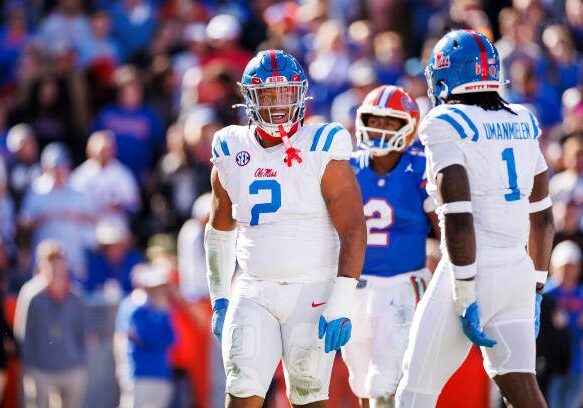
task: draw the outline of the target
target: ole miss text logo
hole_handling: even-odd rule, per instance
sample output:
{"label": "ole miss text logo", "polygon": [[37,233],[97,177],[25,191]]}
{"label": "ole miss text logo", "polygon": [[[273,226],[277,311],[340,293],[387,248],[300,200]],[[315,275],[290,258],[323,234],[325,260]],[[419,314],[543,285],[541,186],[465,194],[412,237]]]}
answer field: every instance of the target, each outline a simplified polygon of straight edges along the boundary
{"label": "ole miss text logo", "polygon": [[433,69],[439,69],[446,68],[450,67],[450,57],[448,56],[444,56],[442,52],[440,52],[435,55],[435,68]]}

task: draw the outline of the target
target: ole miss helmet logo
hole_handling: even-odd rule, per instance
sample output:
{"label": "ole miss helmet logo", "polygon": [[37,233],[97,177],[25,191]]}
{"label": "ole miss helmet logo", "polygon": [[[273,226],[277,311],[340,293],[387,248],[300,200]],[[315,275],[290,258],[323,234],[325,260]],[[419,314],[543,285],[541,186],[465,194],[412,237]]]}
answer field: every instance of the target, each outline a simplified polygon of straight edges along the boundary
{"label": "ole miss helmet logo", "polygon": [[435,60],[434,69],[439,69],[446,68],[450,67],[450,57],[446,55],[445,57],[442,52],[440,52],[435,55]]}

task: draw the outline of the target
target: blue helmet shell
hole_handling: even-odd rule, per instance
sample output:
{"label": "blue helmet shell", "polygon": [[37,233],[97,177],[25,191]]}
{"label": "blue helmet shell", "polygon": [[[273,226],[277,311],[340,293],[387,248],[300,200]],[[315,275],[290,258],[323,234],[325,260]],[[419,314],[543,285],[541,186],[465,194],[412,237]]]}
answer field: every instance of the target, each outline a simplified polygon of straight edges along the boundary
{"label": "blue helmet shell", "polygon": [[268,50],[260,52],[249,61],[244,71],[240,84],[245,103],[247,114],[250,120],[272,135],[279,137],[278,126],[272,124],[260,115],[259,110],[262,107],[256,97],[257,90],[268,88],[275,88],[289,86],[293,87],[297,93],[297,99],[292,103],[281,106],[290,108],[290,121],[284,124],[286,131],[305,117],[305,102],[308,85],[308,81],[303,69],[295,57],[281,50]]}
{"label": "blue helmet shell", "polygon": [[428,85],[428,94],[435,106],[442,103],[456,94],[499,91],[501,85],[500,80],[500,57],[494,45],[481,33],[469,30],[456,30],[450,32],[440,39],[434,47],[425,73]]}

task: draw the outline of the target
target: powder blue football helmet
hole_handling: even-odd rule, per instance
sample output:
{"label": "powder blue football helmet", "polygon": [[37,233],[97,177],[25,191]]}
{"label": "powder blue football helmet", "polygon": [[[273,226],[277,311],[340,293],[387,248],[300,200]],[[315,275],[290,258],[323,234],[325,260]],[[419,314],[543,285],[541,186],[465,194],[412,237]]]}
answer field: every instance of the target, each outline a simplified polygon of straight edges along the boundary
{"label": "powder blue football helmet", "polygon": [[457,30],[447,33],[434,47],[428,65],[425,70],[425,74],[428,85],[428,94],[434,105],[438,105],[450,99],[452,95],[469,93],[498,91],[501,87],[500,78],[500,60],[498,52],[492,43],[481,33],[469,30]]}
{"label": "powder blue football helmet", "polygon": [[247,65],[244,71],[240,85],[244,99],[247,115],[252,122],[273,138],[281,138],[280,126],[283,126],[284,132],[290,132],[305,116],[305,104],[308,82],[305,74],[300,64],[292,55],[280,50],[268,50],[259,52]]}

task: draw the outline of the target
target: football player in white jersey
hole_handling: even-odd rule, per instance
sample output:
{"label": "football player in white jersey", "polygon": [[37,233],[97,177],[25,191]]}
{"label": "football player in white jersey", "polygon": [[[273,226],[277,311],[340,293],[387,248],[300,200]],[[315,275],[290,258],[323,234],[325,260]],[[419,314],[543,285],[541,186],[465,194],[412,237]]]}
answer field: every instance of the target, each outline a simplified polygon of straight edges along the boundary
{"label": "football player in white jersey", "polygon": [[441,229],[443,257],[415,314],[405,355],[403,377],[399,384],[396,398],[398,407],[434,407],[443,386],[464,360],[473,343],[481,347],[486,372],[495,381],[504,397],[516,408],[534,408],[547,406],[535,379],[535,340],[539,325],[541,290],[546,278],[554,230],[548,187],[547,165],[539,147],[540,130],[534,115],[521,105],[507,104],[499,95],[499,55],[492,43],[482,34],[467,30],[456,30],[447,34],[435,45],[426,72],[430,96],[436,105],[420,123],[419,136],[425,147],[428,172],[428,192],[436,196]]}
{"label": "football player in white jersey", "polygon": [[[213,309],[213,331],[221,342],[226,377],[226,407],[261,407],[278,362],[283,359],[288,396],[293,406],[324,407],[327,403],[329,383],[335,352],[350,339],[352,325],[348,317],[363,261],[366,242],[366,231],[359,187],[348,161],[353,148],[350,134],[338,123],[303,125],[307,81],[301,66],[293,56],[277,49],[259,52],[247,65],[240,84],[250,122],[248,126],[229,126],[216,133],[213,141],[212,208],[205,234],[208,282]],[[239,270],[231,292],[230,287],[236,264]]]}

